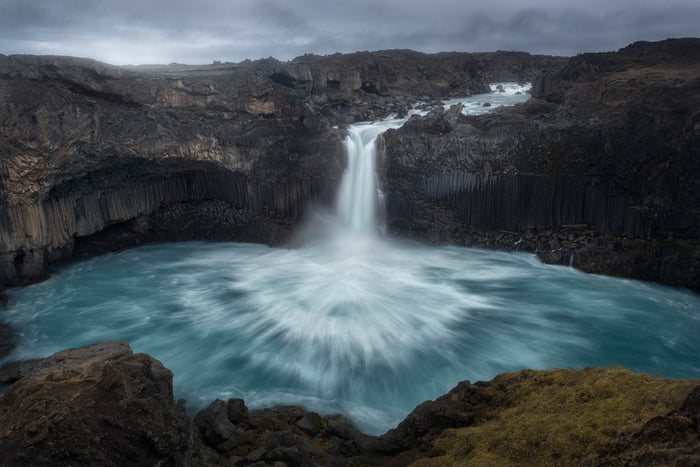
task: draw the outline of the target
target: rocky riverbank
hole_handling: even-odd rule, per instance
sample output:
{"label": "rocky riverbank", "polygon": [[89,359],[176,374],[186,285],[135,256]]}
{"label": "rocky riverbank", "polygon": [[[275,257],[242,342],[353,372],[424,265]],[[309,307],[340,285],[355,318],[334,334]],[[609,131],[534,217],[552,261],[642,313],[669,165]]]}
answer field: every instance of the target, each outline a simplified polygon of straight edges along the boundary
{"label": "rocky riverbank", "polygon": [[463,382],[439,399],[422,403],[394,429],[376,438],[357,432],[349,421],[339,416],[324,416],[291,406],[249,411],[241,399],[218,400],[191,419],[185,414],[184,403],[173,399],[172,373],[150,355],[133,354],[127,342],[111,341],[60,352],[44,359],[14,364],[0,368],[0,381],[14,382],[0,400],[0,455],[4,465],[86,465],[261,466],[435,466],[462,463],[510,465],[600,465],[637,464],[694,465],[700,461],[700,381],[657,378],[614,367],[577,370],[525,371],[503,374],[487,382]]}

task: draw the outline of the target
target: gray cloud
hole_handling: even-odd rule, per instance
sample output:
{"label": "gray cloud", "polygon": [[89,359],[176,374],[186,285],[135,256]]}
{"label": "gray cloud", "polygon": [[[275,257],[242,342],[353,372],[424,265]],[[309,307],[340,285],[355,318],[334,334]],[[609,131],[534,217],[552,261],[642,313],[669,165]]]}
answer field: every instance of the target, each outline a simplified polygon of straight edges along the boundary
{"label": "gray cloud", "polygon": [[584,5],[552,0],[519,1],[515,0],[431,0],[387,0],[383,1],[361,0],[334,3],[317,0],[119,0],[3,0],[0,4],[0,53],[60,54],[91,57],[111,63],[209,63],[214,60],[236,61],[271,56],[286,60],[305,53],[323,54],[392,48],[409,48],[427,52],[462,51],[522,50],[538,53],[569,55],[585,51],[615,50],[633,41],[700,35],[700,3],[695,0],[667,0],[662,6],[657,0],[590,0]]}

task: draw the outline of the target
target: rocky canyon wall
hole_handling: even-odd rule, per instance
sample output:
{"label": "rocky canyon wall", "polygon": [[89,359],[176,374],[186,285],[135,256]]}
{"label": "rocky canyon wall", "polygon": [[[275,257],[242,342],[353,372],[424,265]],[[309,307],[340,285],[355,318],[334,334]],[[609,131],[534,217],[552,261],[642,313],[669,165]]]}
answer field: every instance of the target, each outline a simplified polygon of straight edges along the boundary
{"label": "rocky canyon wall", "polygon": [[536,79],[532,100],[482,116],[463,116],[458,108],[438,109],[426,117],[412,119],[404,127],[384,134],[385,155],[381,174],[387,193],[389,230],[434,241],[534,251],[545,261],[573,265],[588,271],[647,279],[700,288],[700,186],[698,181],[700,137],[700,40],[689,39],[634,44],[615,53],[585,54],[574,58],[559,71]]}
{"label": "rocky canyon wall", "polygon": [[522,80],[561,65],[562,59],[514,53],[425,55],[407,50],[318,57],[307,55],[286,63],[271,59],[200,66],[171,65],[167,66],[115,67],[85,59],[65,57],[0,56],[0,286],[28,283],[46,276],[48,264],[59,259],[117,249],[145,242],[194,239],[245,240],[275,243],[285,240],[310,203],[329,203],[345,165],[342,143],[343,131],[333,125],[377,118],[404,109],[417,100],[466,95],[484,90],[487,82],[498,76]]}
{"label": "rocky canyon wall", "polygon": [[[264,219],[301,219],[310,200],[327,198],[331,189],[315,179],[269,185],[253,183],[245,177],[234,172],[215,170],[210,168],[107,190],[68,193],[34,204],[7,206],[0,215],[0,269],[5,273],[2,277],[6,283],[27,283],[45,274],[47,263],[77,255],[114,250],[151,241],[186,240],[197,238],[216,239],[234,239],[275,243],[283,240],[288,233],[282,226],[270,221],[267,229],[255,228]],[[94,237],[96,232],[105,232],[101,237]]]}

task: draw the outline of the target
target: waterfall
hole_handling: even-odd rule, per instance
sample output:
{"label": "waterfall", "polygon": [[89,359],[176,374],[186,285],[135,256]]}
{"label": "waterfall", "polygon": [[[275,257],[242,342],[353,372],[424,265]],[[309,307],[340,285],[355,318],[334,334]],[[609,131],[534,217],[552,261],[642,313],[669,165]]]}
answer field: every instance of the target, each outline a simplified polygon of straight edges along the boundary
{"label": "waterfall", "polygon": [[[347,135],[344,142],[348,165],[341,182],[336,205],[336,226],[356,237],[370,238],[380,231],[379,218],[380,207],[383,197],[380,192],[376,172],[376,139],[387,130],[401,127],[413,114],[426,115],[429,111],[416,105],[404,118],[389,117],[385,120],[352,124],[347,129]],[[491,93],[443,101],[443,107],[447,109],[454,104],[463,104],[462,113],[466,115],[477,115],[489,112],[498,107],[528,100],[526,92],[530,86],[513,83],[493,83]],[[490,103],[488,107],[482,106],[486,102]]]}
{"label": "waterfall", "polygon": [[346,151],[348,165],[342,179],[337,199],[336,212],[339,223],[343,227],[353,233],[365,236],[370,236],[380,231],[379,219],[380,205],[383,198],[379,189],[376,171],[376,160],[377,156],[376,139],[389,128],[399,128],[408,118],[398,119],[390,118],[379,122],[361,123],[350,125],[347,130],[347,134],[344,144]]}
{"label": "waterfall", "polygon": [[346,150],[348,166],[342,180],[337,201],[337,213],[341,222],[352,231],[365,234],[371,233],[376,230],[377,222],[376,216],[378,199],[377,194],[376,163],[376,138],[378,134],[372,125],[352,126],[348,129],[348,134],[344,143]]}

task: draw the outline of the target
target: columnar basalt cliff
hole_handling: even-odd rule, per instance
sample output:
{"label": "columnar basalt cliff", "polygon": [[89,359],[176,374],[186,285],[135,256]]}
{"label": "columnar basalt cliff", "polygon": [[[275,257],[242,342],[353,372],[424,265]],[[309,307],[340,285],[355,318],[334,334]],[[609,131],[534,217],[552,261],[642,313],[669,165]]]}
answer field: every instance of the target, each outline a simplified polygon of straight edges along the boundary
{"label": "columnar basalt cliff", "polygon": [[585,54],[573,58],[560,70],[537,79],[529,102],[482,116],[463,116],[456,107],[449,111],[436,110],[425,118],[411,120],[403,128],[386,132],[383,177],[388,200],[389,226],[393,232],[432,240],[536,251],[544,261],[574,265],[586,271],[626,276],[700,288],[700,113],[700,39],[684,39],[650,43],[636,43],[615,53]]}
{"label": "columnar basalt cliff", "polygon": [[496,78],[528,79],[541,70],[559,66],[563,60],[518,53],[424,55],[408,50],[318,57],[306,55],[286,64],[273,59],[198,67],[175,65],[160,67],[114,67],[84,59],[60,57],[0,56],[0,285],[23,284],[45,277],[48,263],[64,258],[115,249],[144,242],[198,238],[278,242],[285,239],[310,202],[329,202],[345,164],[341,145],[342,131],[330,127],[338,123],[376,118],[391,112],[401,112],[419,97],[436,98],[466,95],[485,90],[486,82]]}
{"label": "columnar basalt cliff", "polygon": [[[296,96],[276,86],[257,68],[199,74],[195,71],[173,76],[108,67],[94,62],[66,58],[8,57],[2,59],[2,156],[0,163],[2,186],[0,244],[0,280],[10,284],[31,281],[45,274],[47,262],[73,254],[93,234],[111,229],[119,233],[108,241],[116,248],[141,241],[191,238],[195,237],[257,239],[271,241],[284,233],[274,227],[284,222],[270,222],[271,227],[253,232],[256,219],[296,218],[310,199],[327,197],[343,164],[320,116]],[[178,203],[188,203],[187,209],[177,209]]]}

